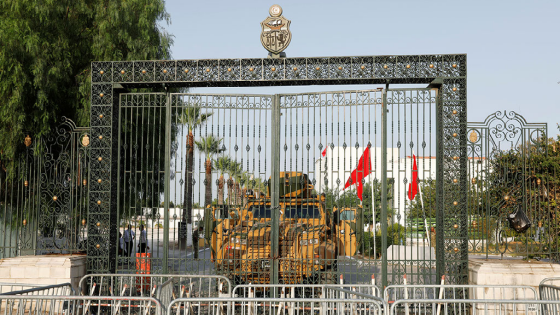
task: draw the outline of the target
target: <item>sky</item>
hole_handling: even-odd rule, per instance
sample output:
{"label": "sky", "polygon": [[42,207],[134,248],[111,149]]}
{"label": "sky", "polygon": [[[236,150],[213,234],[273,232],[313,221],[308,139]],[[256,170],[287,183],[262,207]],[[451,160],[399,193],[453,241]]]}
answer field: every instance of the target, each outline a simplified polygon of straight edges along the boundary
{"label": "sky", "polygon": [[[289,57],[441,54],[466,53],[468,62],[467,72],[468,86],[468,122],[483,121],[487,116],[497,111],[514,111],[524,116],[528,122],[547,122],[550,136],[558,134],[557,124],[560,119],[560,1],[402,1],[334,1],[284,0],[276,3],[283,7],[283,15],[291,21],[292,40],[286,52]],[[268,8],[277,2],[266,1],[201,1],[167,0],[166,7],[171,19],[171,24],[163,27],[174,36],[172,59],[262,58],[267,56],[267,52],[262,46],[259,38],[261,30],[260,24],[268,15]],[[287,93],[371,88],[362,86],[301,86],[295,87],[227,88],[199,88],[189,91],[195,93]]]}

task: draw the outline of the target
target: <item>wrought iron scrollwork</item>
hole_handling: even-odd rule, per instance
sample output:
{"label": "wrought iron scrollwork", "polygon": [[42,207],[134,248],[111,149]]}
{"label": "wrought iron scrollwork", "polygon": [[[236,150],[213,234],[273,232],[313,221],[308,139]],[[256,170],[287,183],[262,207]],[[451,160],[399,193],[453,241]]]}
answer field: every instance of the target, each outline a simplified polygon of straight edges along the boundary
{"label": "wrought iron scrollwork", "polygon": [[[548,155],[547,124],[527,123],[524,117],[512,111],[499,111],[489,115],[483,123],[469,123],[469,139],[468,144],[470,188],[469,193],[470,207],[470,219],[471,251],[488,254],[517,255],[558,258],[551,236],[558,230],[556,218],[551,218],[548,206],[547,192],[549,171],[543,164]],[[508,215],[515,213],[520,206],[524,209],[534,225],[524,233],[519,233],[510,228],[507,219]]]}

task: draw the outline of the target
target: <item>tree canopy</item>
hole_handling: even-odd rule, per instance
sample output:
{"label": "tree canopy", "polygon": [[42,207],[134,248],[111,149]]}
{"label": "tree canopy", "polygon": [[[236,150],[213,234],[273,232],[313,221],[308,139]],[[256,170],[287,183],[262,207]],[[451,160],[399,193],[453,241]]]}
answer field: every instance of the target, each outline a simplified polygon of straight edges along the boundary
{"label": "tree canopy", "polygon": [[0,144],[4,160],[11,160],[26,134],[30,134],[35,138],[45,135],[65,116],[76,122],[78,126],[89,126],[91,61],[169,59],[172,38],[162,27],[161,23],[169,23],[169,16],[165,10],[164,0],[138,0],[116,1],[100,0],[70,1],[6,0],[0,2],[0,97],[2,101],[0,108]]}

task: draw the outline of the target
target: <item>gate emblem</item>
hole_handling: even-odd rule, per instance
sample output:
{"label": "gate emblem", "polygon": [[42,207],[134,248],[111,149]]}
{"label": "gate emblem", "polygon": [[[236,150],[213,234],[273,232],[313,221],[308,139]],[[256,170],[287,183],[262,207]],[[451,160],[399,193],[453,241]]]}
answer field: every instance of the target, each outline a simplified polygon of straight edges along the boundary
{"label": "gate emblem", "polygon": [[266,49],[273,54],[278,54],[287,48],[291,40],[291,33],[289,29],[291,21],[282,16],[282,8],[278,5],[274,4],[269,10],[270,17],[267,17],[261,24],[262,28],[261,37],[261,42],[265,49]]}

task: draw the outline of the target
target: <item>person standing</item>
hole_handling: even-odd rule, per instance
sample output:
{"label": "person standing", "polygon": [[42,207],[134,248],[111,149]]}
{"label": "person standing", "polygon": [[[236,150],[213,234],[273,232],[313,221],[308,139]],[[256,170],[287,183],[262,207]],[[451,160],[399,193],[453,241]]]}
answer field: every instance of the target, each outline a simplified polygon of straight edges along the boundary
{"label": "person standing", "polygon": [[140,225],[140,240],[138,245],[139,249],[139,253],[144,253],[148,252],[146,250],[150,248],[147,245],[147,232],[145,229],[144,224]]}
{"label": "person standing", "polygon": [[118,255],[121,256],[129,256],[126,253],[125,244],[124,242],[122,233],[119,232],[119,244]]}
{"label": "person standing", "polygon": [[125,245],[125,251],[126,253],[129,257],[132,256],[134,239],[135,239],[135,232],[131,229],[131,225],[129,224],[127,229],[124,232],[124,237],[123,237]]}

